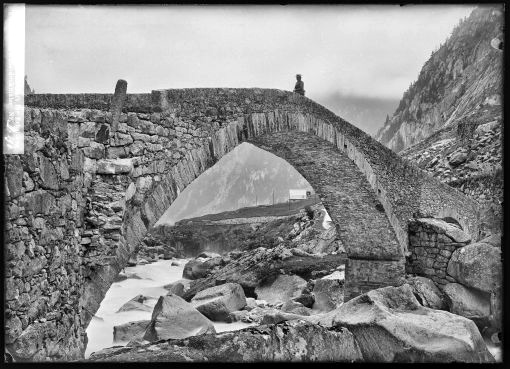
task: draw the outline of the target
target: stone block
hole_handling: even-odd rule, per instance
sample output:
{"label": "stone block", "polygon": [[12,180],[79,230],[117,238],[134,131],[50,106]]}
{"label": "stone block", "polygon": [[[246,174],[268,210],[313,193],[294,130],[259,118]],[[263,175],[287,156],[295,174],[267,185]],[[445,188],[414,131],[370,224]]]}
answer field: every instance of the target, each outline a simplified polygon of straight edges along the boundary
{"label": "stone block", "polygon": [[106,159],[97,161],[97,174],[112,174],[114,175],[119,174],[129,174],[133,169],[133,164],[131,159]]}

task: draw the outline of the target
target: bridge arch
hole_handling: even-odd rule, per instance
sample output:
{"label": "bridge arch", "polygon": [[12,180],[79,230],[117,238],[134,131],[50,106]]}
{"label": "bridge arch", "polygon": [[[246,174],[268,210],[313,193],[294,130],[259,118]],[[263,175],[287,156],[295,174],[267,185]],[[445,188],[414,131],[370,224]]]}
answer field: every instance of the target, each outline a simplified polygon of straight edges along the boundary
{"label": "bridge arch", "polygon": [[[12,319],[12,334],[7,343],[22,357],[23,335],[40,331],[40,324],[33,319],[50,308],[75,312],[73,324],[82,327],[73,331],[72,348],[51,353],[42,339],[40,347],[26,355],[32,357],[39,355],[70,358],[82,355],[83,332],[111,284],[149,228],[156,222],[184,188],[225,154],[242,142],[249,141],[287,160],[297,168],[319,193],[343,240],[349,259],[346,269],[346,299],[351,298],[366,290],[384,285],[401,283],[404,275],[404,256],[407,251],[407,220],[416,215],[442,216],[446,208],[455,209],[455,217],[472,236],[478,235],[478,205],[459,192],[433,179],[355,127],[306,97],[285,91],[261,89],[183,89],[154,91],[150,94],[127,94],[121,106],[113,95],[30,95],[26,97],[26,153],[8,158],[6,183],[9,205],[21,205],[28,216],[65,214],[45,234],[34,232],[25,243],[44,241],[52,251],[66,245],[66,254],[77,264],[65,274],[73,273],[74,299],[65,304],[59,300],[36,311],[18,329],[17,316]],[[323,180],[335,177],[334,166],[323,151],[321,160],[311,163],[314,154],[303,149],[304,143],[324,147],[344,169],[348,167],[359,182],[359,192],[372,202],[369,213],[361,213],[351,221],[344,216],[346,206],[354,204],[355,190]],[[365,238],[367,228],[362,227],[364,214],[369,214],[380,227],[372,229],[373,239]],[[24,277],[22,269],[21,275],[7,275],[8,285],[19,291]],[[72,223],[68,233],[59,235],[60,223]],[[22,256],[13,254],[12,259],[23,268],[30,268],[31,262],[17,263]],[[16,190],[18,178],[24,178],[21,191]],[[9,309],[16,310],[20,304],[8,301]],[[9,243],[14,244],[19,236],[9,234]],[[62,341],[67,332],[60,331],[56,340]],[[61,182],[72,183],[63,192]],[[30,177],[36,184],[28,189]],[[42,144],[39,137],[50,137]],[[48,205],[40,208],[39,201]]]}

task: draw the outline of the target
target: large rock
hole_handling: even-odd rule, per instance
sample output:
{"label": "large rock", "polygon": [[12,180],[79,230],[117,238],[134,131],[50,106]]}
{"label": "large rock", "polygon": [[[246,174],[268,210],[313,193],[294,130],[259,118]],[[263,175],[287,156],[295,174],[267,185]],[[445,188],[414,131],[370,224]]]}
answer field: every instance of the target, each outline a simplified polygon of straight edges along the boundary
{"label": "large rock", "polygon": [[501,250],[487,243],[483,243],[479,242],[468,245],[458,249],[453,252],[448,264],[447,273],[461,283],[465,285],[479,289],[486,292],[492,292],[498,290],[502,285],[502,273]]}
{"label": "large rock", "polygon": [[453,154],[449,160],[449,164],[453,167],[454,167],[458,166],[466,161],[468,156],[467,155],[465,152],[457,152]]}
{"label": "large rock", "polygon": [[362,354],[352,334],[347,329],[329,330],[320,326],[302,321],[293,321],[279,324],[249,328],[238,331],[221,333],[214,335],[204,335],[184,340],[174,340],[135,347],[110,348],[94,353],[89,357],[88,361],[145,362],[149,361],[166,362],[235,362],[306,361],[335,362],[358,362],[363,360]]}
{"label": "large rock", "polygon": [[219,281],[238,283],[242,286],[247,296],[255,297],[255,289],[258,286],[274,279],[280,274],[280,270],[284,270],[285,274],[292,275],[297,275],[306,279],[311,278],[313,271],[334,269],[339,265],[345,263],[345,256],[339,255],[329,255],[325,257],[312,256],[308,257],[300,257],[292,256],[283,260],[281,256],[286,249],[284,244],[271,249],[265,249],[261,247],[256,249],[243,252],[233,253],[229,253],[231,261],[224,266],[216,270],[211,270],[211,274],[202,279],[195,280],[191,283],[190,288],[182,297],[188,301],[198,292],[207,288],[217,285]]}
{"label": "large rock", "polygon": [[170,292],[167,294],[174,294],[180,297],[182,297],[185,292],[189,289],[190,283],[191,281],[186,279],[182,279],[167,285],[166,285],[162,287],[166,289]]}
{"label": "large rock", "polygon": [[407,283],[399,287],[386,287],[370,291],[351,300],[322,317],[310,317],[311,321],[316,321],[327,327],[346,328],[353,333],[361,349],[365,361],[378,362],[491,362],[495,361],[488,350],[475,324],[469,319],[440,310],[435,310],[421,306],[413,294],[413,290]]}
{"label": "large rock", "polygon": [[129,341],[138,336],[143,336],[144,332],[151,321],[149,320],[141,320],[139,321],[130,322],[116,326],[114,326],[113,331],[113,339],[114,343],[121,342],[125,342]]}
{"label": "large rock", "polygon": [[206,289],[196,294],[191,301],[192,305],[205,316],[214,321],[226,321],[230,313],[237,310],[240,310],[246,306],[246,300],[244,292],[241,286],[235,283],[228,283]]}
{"label": "large rock", "polygon": [[481,330],[490,324],[491,302],[490,294],[475,290],[476,289],[469,288],[457,283],[450,283],[445,286],[444,291],[449,307],[450,312],[465,317],[474,321]]}
{"label": "large rock", "polygon": [[205,266],[203,262],[196,260],[191,260],[184,266],[182,278],[185,278],[193,280],[196,279],[203,278],[207,275],[209,268]]}
{"label": "large rock", "polygon": [[338,306],[343,303],[343,297],[344,293],[343,286],[343,281],[336,279],[319,279],[314,281],[315,283],[312,292],[315,301],[313,307],[314,310],[325,311],[330,311],[334,309]]}
{"label": "large rock", "polygon": [[258,299],[262,299],[272,304],[282,303],[295,297],[301,296],[302,291],[307,287],[307,282],[301,277],[294,275],[279,275],[274,281],[269,284],[258,286],[254,289]]}
{"label": "large rock", "polygon": [[216,333],[212,322],[203,315],[190,304],[178,296],[172,295],[166,296],[161,296],[154,308],[151,320],[143,336],[144,339],[152,342],[164,339],[177,339],[209,333]]}
{"label": "large rock", "polygon": [[[252,320],[259,322],[261,325],[268,324],[277,324],[286,321],[296,320],[300,319],[302,320],[306,320],[306,317],[310,314],[305,314],[289,313],[272,308],[267,309],[263,309],[259,312],[257,312],[259,316]],[[251,313],[250,311],[250,316],[252,317],[256,314],[253,310]]]}
{"label": "large rock", "polygon": [[443,293],[439,289],[434,283],[433,281],[427,278],[419,276],[407,278],[407,283],[412,287],[414,295],[417,299],[423,306],[428,307],[434,309],[442,310],[446,310],[447,306]]}
{"label": "large rock", "polygon": [[290,313],[307,316],[311,315],[311,309],[310,309],[306,307],[302,304],[293,300],[287,300],[289,301],[285,302],[281,308],[281,311],[285,312]]}
{"label": "large rock", "polygon": [[199,258],[214,258],[221,257],[221,255],[217,253],[206,251],[205,251],[201,253],[196,257]]}
{"label": "large rock", "polygon": [[121,306],[117,312],[131,311],[135,310],[144,311],[151,311],[152,309],[151,307],[144,304],[142,303],[147,300],[147,297],[146,297],[142,295],[137,295],[132,299]]}

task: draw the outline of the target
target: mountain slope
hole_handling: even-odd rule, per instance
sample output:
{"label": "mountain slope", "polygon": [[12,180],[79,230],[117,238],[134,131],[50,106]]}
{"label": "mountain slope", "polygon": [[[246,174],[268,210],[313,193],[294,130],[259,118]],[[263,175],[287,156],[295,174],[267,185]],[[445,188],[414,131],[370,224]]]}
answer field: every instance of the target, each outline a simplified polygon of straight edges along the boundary
{"label": "mountain slope", "polygon": [[503,199],[502,148],[502,110],[503,52],[496,47],[495,39],[502,39],[503,14],[500,8],[483,6],[476,9],[454,29],[450,38],[431,57],[425,64],[417,80],[405,93],[394,115],[377,134],[377,139],[445,183],[457,188],[469,196],[491,208],[490,213],[501,214],[500,205]]}
{"label": "mountain slope", "polygon": [[497,37],[502,38],[503,14],[500,8],[482,6],[474,10],[468,18],[463,20],[454,29],[451,36],[430,58],[423,67],[417,79],[404,94],[398,107],[391,118],[377,134],[375,138],[390,148],[398,152],[428,137],[439,129],[454,125],[471,114],[477,112],[485,104],[501,105],[502,81],[502,52],[490,46],[491,40]]}
{"label": "mountain slope", "polygon": [[157,223],[172,224],[181,219],[198,217],[203,215],[235,210],[244,207],[273,203],[273,189],[274,191],[274,204],[288,201],[288,189],[305,189],[313,191],[309,183],[286,161],[272,154],[247,143],[243,143],[223,157],[212,167],[206,171],[191,183],[178,197]]}

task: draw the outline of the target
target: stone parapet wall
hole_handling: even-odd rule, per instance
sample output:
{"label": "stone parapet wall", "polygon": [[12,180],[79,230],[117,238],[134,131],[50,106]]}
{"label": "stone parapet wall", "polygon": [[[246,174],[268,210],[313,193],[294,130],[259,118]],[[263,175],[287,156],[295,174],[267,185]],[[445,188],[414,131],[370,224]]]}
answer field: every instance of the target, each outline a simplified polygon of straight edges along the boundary
{"label": "stone parapet wall", "polygon": [[[25,106],[50,109],[92,109],[110,111],[114,94],[31,94],[25,95],[24,100]],[[124,112],[130,111],[135,112],[150,113],[154,111],[153,106],[152,94],[144,93],[146,94],[127,94],[123,108]]]}

